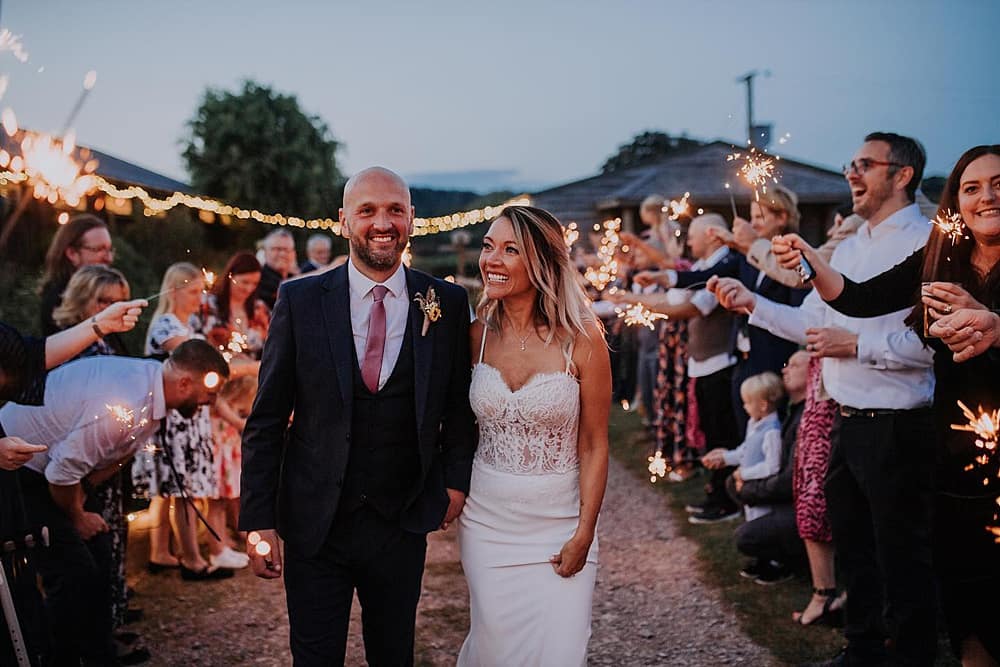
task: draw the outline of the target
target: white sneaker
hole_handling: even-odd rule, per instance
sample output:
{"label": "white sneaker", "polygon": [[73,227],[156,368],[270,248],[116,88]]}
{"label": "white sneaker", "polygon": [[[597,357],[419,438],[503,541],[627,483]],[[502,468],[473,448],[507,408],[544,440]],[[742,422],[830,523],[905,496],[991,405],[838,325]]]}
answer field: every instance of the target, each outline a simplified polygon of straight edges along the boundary
{"label": "white sneaker", "polygon": [[226,546],[220,554],[210,556],[209,560],[212,565],[219,568],[234,569],[241,569],[247,567],[249,563],[249,558],[246,554],[240,553]]}

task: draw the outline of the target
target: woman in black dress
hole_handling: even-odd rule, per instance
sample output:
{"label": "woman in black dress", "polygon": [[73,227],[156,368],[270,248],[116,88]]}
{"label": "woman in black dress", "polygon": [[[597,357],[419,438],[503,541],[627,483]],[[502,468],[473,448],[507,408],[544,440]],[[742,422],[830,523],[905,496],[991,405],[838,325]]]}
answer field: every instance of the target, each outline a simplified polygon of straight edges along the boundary
{"label": "woman in black dress", "polygon": [[863,283],[854,283],[835,271],[798,236],[777,238],[772,247],[785,267],[797,266],[803,254],[816,270],[815,289],[832,307],[851,317],[872,317],[914,306],[906,322],[935,350],[935,411],[937,447],[934,540],[935,567],[940,576],[942,601],[952,645],[964,665],[997,665],[1000,661],[1000,542],[988,528],[998,526],[1000,452],[977,447],[975,434],[950,428],[969,422],[957,401],[990,414],[1000,408],[1000,145],[983,145],[968,150],[957,162],[942,193],[938,217],[942,221],[953,212],[961,215],[962,225],[954,236],[935,224],[925,247],[891,269]]}

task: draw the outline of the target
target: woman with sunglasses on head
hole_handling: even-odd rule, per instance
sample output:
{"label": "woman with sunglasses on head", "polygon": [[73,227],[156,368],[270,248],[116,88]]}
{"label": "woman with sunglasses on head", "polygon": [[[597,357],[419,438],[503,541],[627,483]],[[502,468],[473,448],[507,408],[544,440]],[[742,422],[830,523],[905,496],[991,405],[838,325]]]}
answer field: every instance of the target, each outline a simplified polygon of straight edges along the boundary
{"label": "woman with sunglasses on head", "polygon": [[795,234],[774,239],[773,251],[786,268],[796,267],[804,256],[815,270],[814,288],[832,307],[851,317],[872,317],[912,307],[906,322],[935,350],[934,366],[936,381],[934,404],[937,450],[934,538],[934,562],[941,581],[942,600],[953,648],[965,665],[996,665],[1000,660],[1000,611],[995,603],[1000,595],[1000,541],[996,540],[999,454],[977,447],[975,435],[950,427],[969,423],[957,401],[989,414],[1000,408],[1000,165],[1000,145],[985,145],[972,148],[960,157],[947,180],[940,202],[938,219],[943,221],[957,213],[961,221],[952,218],[954,233],[936,224],[925,247],[885,273],[859,284],[834,271],[818,253]]}

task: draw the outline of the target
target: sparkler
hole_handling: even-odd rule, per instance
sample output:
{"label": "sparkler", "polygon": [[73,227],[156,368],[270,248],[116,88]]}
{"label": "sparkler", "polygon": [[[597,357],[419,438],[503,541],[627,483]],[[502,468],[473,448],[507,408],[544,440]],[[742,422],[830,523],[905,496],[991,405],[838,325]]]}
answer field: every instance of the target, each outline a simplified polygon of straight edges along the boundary
{"label": "sparkler", "polygon": [[21,36],[14,34],[7,28],[0,30],[0,52],[10,51],[14,58],[22,63],[26,63],[29,57],[29,55],[25,49],[21,40]]}
{"label": "sparkler", "polygon": [[992,453],[996,451],[998,444],[998,434],[1000,434],[1000,409],[989,412],[983,410],[980,405],[978,415],[974,413],[961,401],[956,402],[969,422],[965,424],[951,424],[951,430],[964,431],[974,433],[976,437],[975,443],[976,447]]}
{"label": "sparkler", "polygon": [[734,221],[738,216],[735,200],[730,184],[727,182],[723,185],[728,192],[733,217]]}
{"label": "sparkler", "polygon": [[203,278],[204,286],[203,292],[207,293],[213,289],[216,279],[216,275],[213,271],[208,271],[206,268],[202,267]]}
{"label": "sparkler", "polygon": [[656,451],[654,456],[648,457],[649,464],[648,469],[650,475],[650,482],[655,483],[659,477],[661,479],[667,474],[668,468],[666,459],[663,456],[662,451]]}
{"label": "sparkler", "polygon": [[776,162],[780,157],[772,157],[762,152],[758,152],[757,147],[751,147],[750,151],[743,153],[734,153],[727,156],[726,161],[743,160],[738,173],[754,191],[756,201],[760,202],[760,194],[767,192],[767,181],[778,182],[775,174]]}
{"label": "sparkler", "polygon": [[935,226],[951,241],[952,247],[960,241],[965,238],[966,226],[960,213],[953,213],[948,209],[942,214],[937,216],[930,222]]}
{"label": "sparkler", "polygon": [[222,355],[228,363],[232,361],[233,357],[246,351],[249,347],[248,336],[234,329],[230,334],[230,339],[225,346],[219,346]]}
{"label": "sparkler", "polygon": [[83,89],[68,117],[60,134],[65,135],[69,130],[84,104],[91,91],[96,83],[97,75],[96,71],[90,69],[85,76],[83,83]]}
{"label": "sparkler", "polygon": [[[586,268],[584,277],[599,291],[603,291],[607,285],[617,277],[618,264],[614,257],[620,243],[619,233],[621,225],[621,218],[603,222],[604,233],[597,251],[598,258],[601,262],[600,266]],[[602,227],[595,224],[595,231],[599,231]]]}
{"label": "sparkler", "polygon": [[667,213],[670,220],[676,221],[681,217],[689,214],[690,208],[689,200],[690,196],[690,192],[685,192],[682,198],[678,200],[668,200],[661,209],[663,213]]}
{"label": "sparkler", "polygon": [[637,303],[628,307],[624,310],[617,308],[615,310],[619,318],[624,318],[625,325],[630,326],[639,325],[648,327],[649,329],[654,330],[656,321],[662,319],[664,320],[669,319],[667,315],[653,312],[641,304]]}
{"label": "sparkler", "polygon": [[568,249],[579,239],[579,230],[576,222],[571,222],[564,228],[563,233],[564,241]]}

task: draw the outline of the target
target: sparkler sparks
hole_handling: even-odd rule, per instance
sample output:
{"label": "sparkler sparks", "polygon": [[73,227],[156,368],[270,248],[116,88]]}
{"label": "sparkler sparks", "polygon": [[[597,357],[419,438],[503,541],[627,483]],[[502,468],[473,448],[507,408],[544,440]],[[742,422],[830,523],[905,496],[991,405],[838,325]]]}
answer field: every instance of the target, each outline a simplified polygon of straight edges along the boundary
{"label": "sparkler sparks", "polygon": [[965,237],[966,227],[964,222],[960,213],[953,213],[948,209],[942,214],[937,216],[930,222],[935,226],[951,241],[952,246],[955,245]]}
{"label": "sparkler sparks", "polygon": [[204,287],[203,292],[207,292],[211,291],[214,287],[216,279],[216,275],[214,272],[210,271],[203,267],[202,268]]}
{"label": "sparkler sparks", "polygon": [[624,318],[625,325],[630,326],[639,325],[648,327],[649,329],[654,330],[656,320],[665,319],[670,319],[666,315],[653,312],[641,304],[636,303],[629,306],[624,310],[617,308],[615,310],[619,318]]}
{"label": "sparkler sparks", "polygon": [[9,29],[2,29],[0,32],[0,52],[9,51],[15,59],[22,63],[26,63],[29,57],[29,55],[25,49],[21,40],[21,36],[13,34]]}
{"label": "sparkler sparks", "polygon": [[775,174],[777,158],[758,151],[756,147],[751,147],[750,151],[743,153],[734,153],[727,156],[726,161],[743,161],[739,168],[738,173],[754,191],[755,201],[759,202],[761,193],[767,193],[767,181],[778,182]]}
{"label": "sparkler sparks", "polygon": [[654,456],[648,457],[649,464],[648,469],[650,475],[650,482],[655,483],[659,477],[661,479],[667,474],[668,468],[666,459],[663,456],[662,451],[656,451]]}
{"label": "sparkler sparks", "polygon": [[964,424],[952,424],[951,429],[958,431],[964,431],[974,433],[976,437],[975,443],[976,447],[991,453],[996,451],[998,444],[998,434],[1000,434],[1000,409],[989,412],[983,410],[980,405],[978,415],[972,412],[962,401],[957,402],[968,422]]}
{"label": "sparkler sparks", "polygon": [[684,216],[689,215],[690,209],[689,199],[690,197],[690,192],[685,192],[682,198],[678,200],[670,200],[665,203],[661,209],[663,213],[667,213],[669,219],[675,221]]}
{"label": "sparkler sparks", "polygon": [[[595,267],[591,266],[586,269],[584,276],[597,290],[601,291],[617,277],[618,264],[614,257],[620,243],[619,233],[621,225],[621,218],[603,222],[604,233],[597,251],[597,255],[601,264]],[[602,227],[595,225],[595,231],[599,231]]]}
{"label": "sparkler sparks", "polygon": [[580,234],[579,233],[577,222],[571,222],[564,228],[563,233],[564,241],[567,247],[571,248],[578,239]]}

